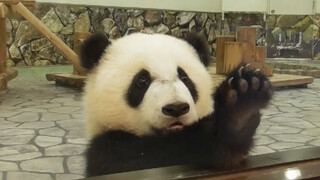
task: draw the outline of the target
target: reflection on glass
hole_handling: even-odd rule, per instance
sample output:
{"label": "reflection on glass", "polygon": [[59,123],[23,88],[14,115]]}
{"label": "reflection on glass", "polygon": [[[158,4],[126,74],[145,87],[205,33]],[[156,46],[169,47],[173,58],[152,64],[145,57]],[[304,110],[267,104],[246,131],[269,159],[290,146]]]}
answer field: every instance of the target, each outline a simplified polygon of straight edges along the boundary
{"label": "reflection on glass", "polygon": [[301,173],[299,169],[288,169],[285,173],[286,178],[290,180],[292,180],[296,179],[301,176]]}

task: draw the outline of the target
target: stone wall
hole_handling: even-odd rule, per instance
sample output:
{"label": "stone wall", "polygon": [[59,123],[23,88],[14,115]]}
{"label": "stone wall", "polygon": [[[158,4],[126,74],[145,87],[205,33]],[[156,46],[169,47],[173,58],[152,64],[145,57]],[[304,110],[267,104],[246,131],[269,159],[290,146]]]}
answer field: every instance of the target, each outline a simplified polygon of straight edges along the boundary
{"label": "stone wall", "polygon": [[[238,25],[256,25],[263,26],[262,15],[253,15],[231,14],[227,15],[225,21],[221,21],[221,14],[194,13],[186,12],[155,11],[145,10],[132,10],[105,8],[67,6],[60,5],[56,6],[41,4],[31,9],[34,14],[59,37],[69,46],[73,49],[73,35],[75,31],[96,32],[104,32],[109,38],[114,39],[118,38],[132,32],[157,33],[169,34],[178,37],[182,37],[188,32],[198,32],[206,38],[212,55],[215,55],[215,40],[218,35],[225,35],[234,34],[235,27]],[[20,65],[24,66],[60,64],[65,64],[69,62],[42,36],[25,20],[7,19],[7,26],[8,66]]]}
{"label": "stone wall", "polygon": [[[180,12],[122,9],[71,6],[38,4],[32,11],[45,25],[69,46],[73,49],[74,31],[95,32],[103,32],[112,40],[133,32],[156,33],[160,33],[169,34],[178,37],[182,37],[189,32],[199,32],[207,41],[211,53],[214,57],[216,45],[215,41],[218,35],[234,35],[237,26],[253,26],[258,27],[257,38],[257,43],[261,45],[268,44],[268,57],[281,57],[286,56],[287,51],[283,52],[283,47],[294,46],[292,52],[295,53],[295,48],[299,50],[298,55],[292,54],[296,57],[310,57],[310,45],[313,41],[310,38],[310,34],[319,29],[317,24],[313,22],[320,18],[305,16],[269,16],[266,23],[263,20],[263,16],[258,14],[226,14],[224,22],[221,19],[221,14]],[[60,64],[67,64],[68,62],[56,49],[25,20],[7,19],[7,30],[8,66],[15,66],[17,65],[24,66]],[[302,31],[302,42],[297,44],[299,37]]]}
{"label": "stone wall", "polygon": [[[312,54],[312,48],[313,46],[319,38],[319,24],[316,20],[317,16],[268,16],[266,23],[267,38],[268,48],[268,57],[272,58],[277,57],[283,57],[306,58],[311,58]],[[315,46],[314,51],[315,55],[320,52],[318,47]]]}

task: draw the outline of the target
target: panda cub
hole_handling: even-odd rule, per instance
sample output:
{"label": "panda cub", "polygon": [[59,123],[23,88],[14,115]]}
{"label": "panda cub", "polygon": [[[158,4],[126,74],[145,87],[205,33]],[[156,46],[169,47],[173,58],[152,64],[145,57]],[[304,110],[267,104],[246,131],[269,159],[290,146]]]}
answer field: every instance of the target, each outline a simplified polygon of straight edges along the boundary
{"label": "panda cub", "polygon": [[178,39],[171,36],[159,34],[145,34],[135,33],[111,42],[103,35],[99,34],[93,35],[85,41],[82,47],[81,58],[82,66],[87,69],[89,73],[85,88],[84,101],[87,135],[90,141],[86,154],[87,162],[86,172],[88,176],[93,176],[167,166],[189,164],[210,164],[216,167],[235,166],[239,165],[248,153],[253,143],[253,136],[260,121],[260,115],[259,110],[266,107],[273,93],[269,80],[257,70],[252,69],[249,64],[242,64],[233,70],[217,88],[213,90],[213,81],[207,69],[209,62],[209,57],[206,43],[198,35],[190,34],[184,39]]}

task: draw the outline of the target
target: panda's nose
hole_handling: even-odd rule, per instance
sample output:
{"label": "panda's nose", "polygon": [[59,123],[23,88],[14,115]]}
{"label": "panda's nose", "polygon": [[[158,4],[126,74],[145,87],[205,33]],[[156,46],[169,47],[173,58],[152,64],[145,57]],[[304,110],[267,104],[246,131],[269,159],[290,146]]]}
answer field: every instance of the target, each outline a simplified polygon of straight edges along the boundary
{"label": "panda's nose", "polygon": [[170,116],[177,117],[178,117],[187,113],[188,113],[190,108],[189,104],[185,103],[180,103],[182,104],[170,104],[163,107],[162,110],[163,114]]}

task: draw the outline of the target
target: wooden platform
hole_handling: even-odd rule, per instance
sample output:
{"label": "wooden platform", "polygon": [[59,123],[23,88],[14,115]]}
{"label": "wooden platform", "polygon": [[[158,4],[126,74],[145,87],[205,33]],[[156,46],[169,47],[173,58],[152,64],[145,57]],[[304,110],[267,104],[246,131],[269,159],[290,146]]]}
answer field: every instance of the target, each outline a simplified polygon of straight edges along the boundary
{"label": "wooden platform", "polygon": [[[270,77],[270,81],[271,81],[273,86],[276,87],[299,86],[306,86],[309,84],[313,83],[313,77],[305,76],[294,75],[280,74],[274,74],[273,77]],[[84,84],[84,81],[88,78],[85,76],[69,74],[47,74],[47,80],[51,81],[55,81],[57,85],[61,85],[65,86],[81,88]],[[224,79],[225,77],[222,75],[217,75],[215,72],[215,67],[210,67],[209,70],[214,82],[214,86],[218,86]]]}
{"label": "wooden platform", "polygon": [[[315,78],[308,76],[293,75],[285,74],[278,74],[274,73],[272,77],[269,77],[270,80],[273,86],[274,87],[278,88],[279,87],[301,86],[306,86],[309,84],[313,83],[313,79]],[[214,82],[215,87],[216,86],[220,84],[224,79],[225,77],[222,75],[220,75],[216,74],[216,70],[214,66],[210,67],[209,66],[209,70]]]}
{"label": "wooden platform", "polygon": [[86,76],[71,74],[57,73],[59,74],[48,74],[46,75],[46,79],[49,81],[55,81],[57,85],[72,87],[81,88],[84,86],[85,81],[87,78],[87,76]]}

